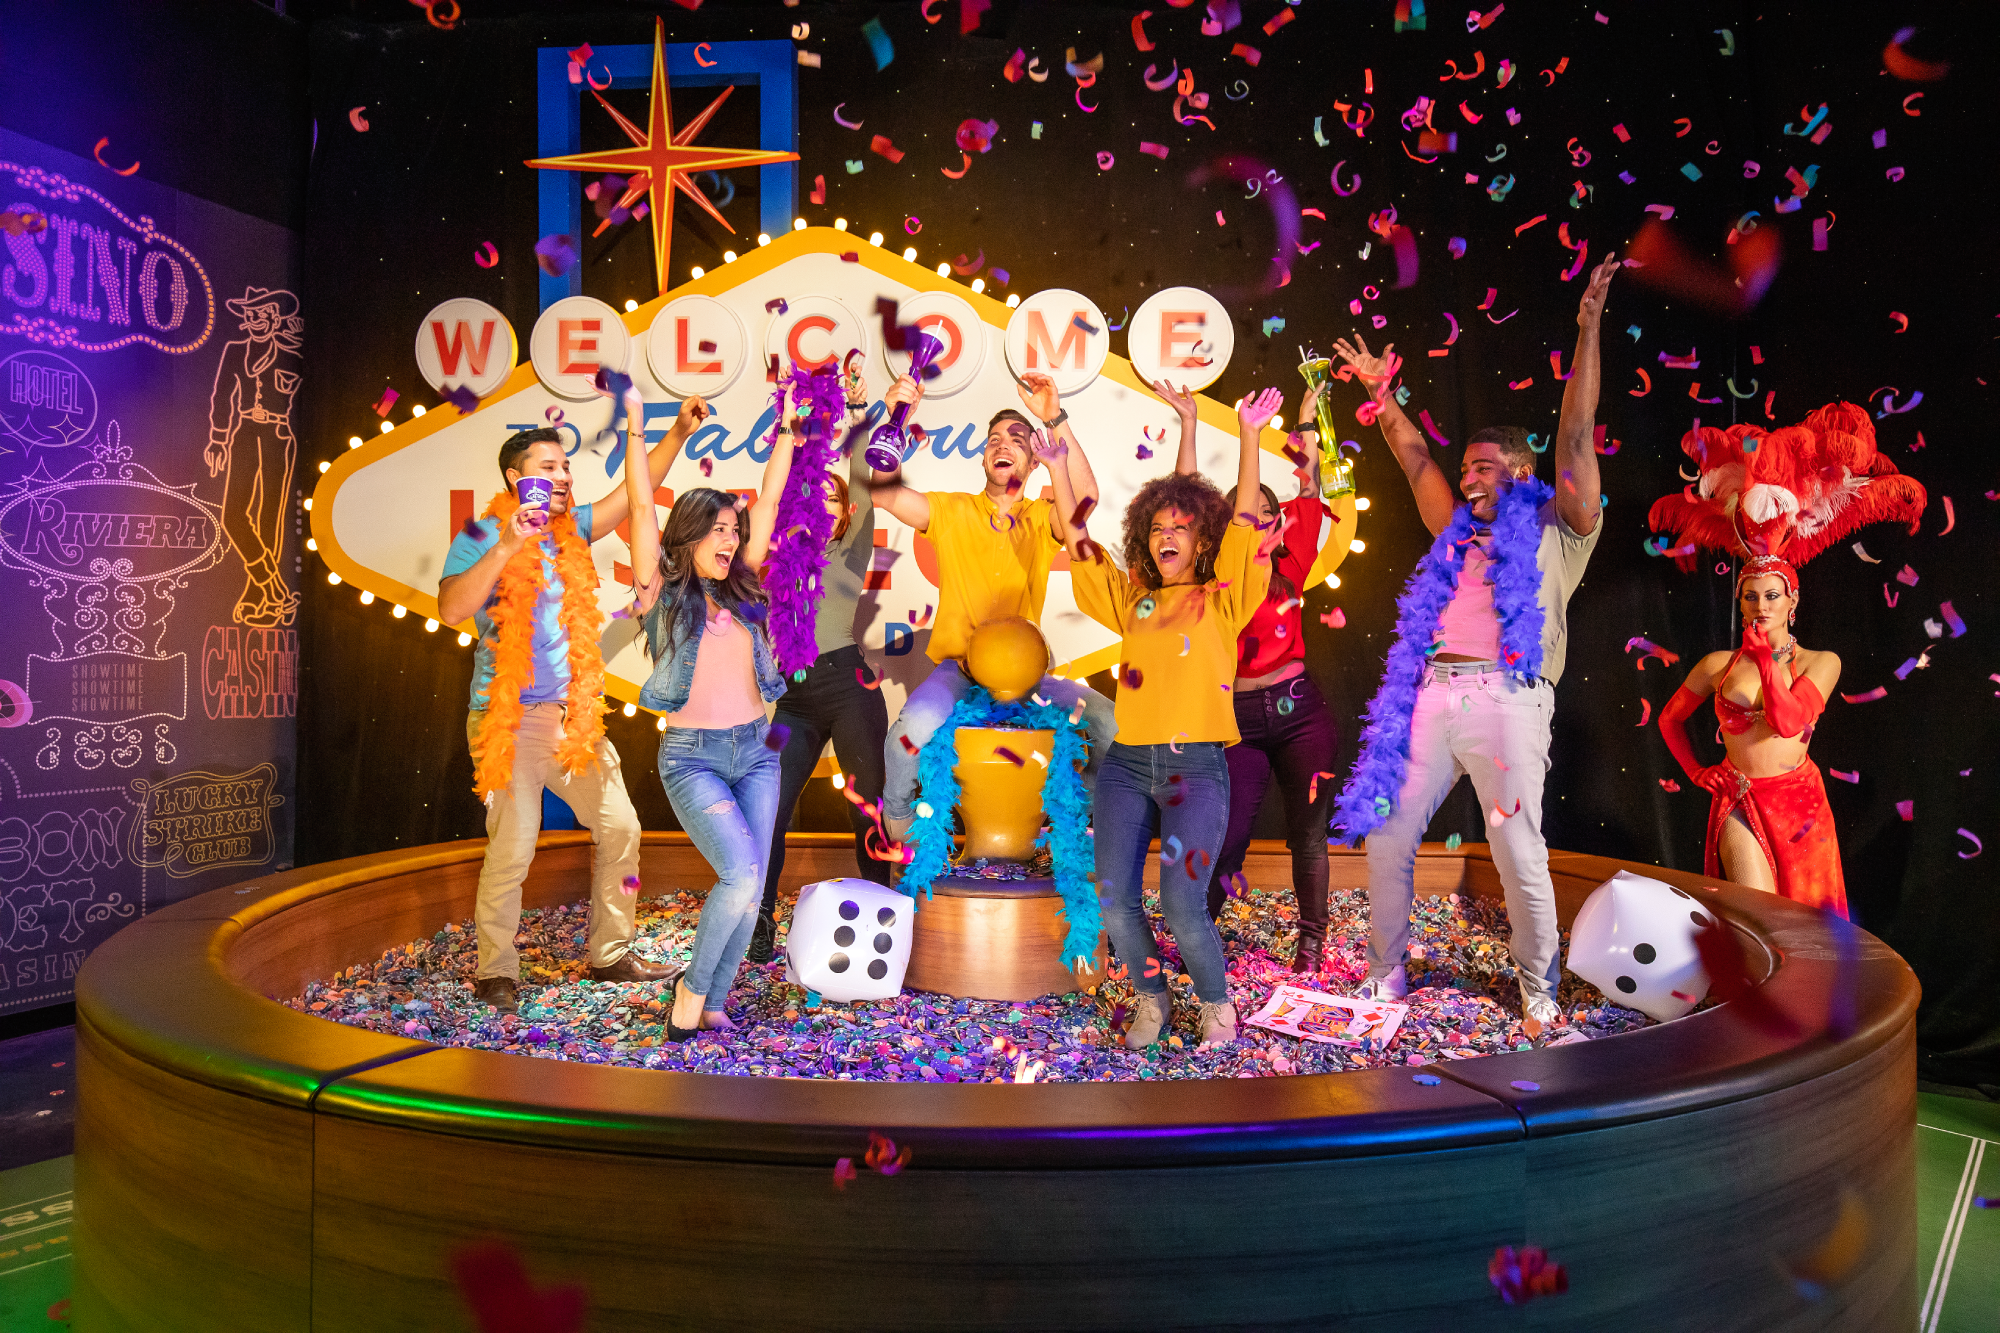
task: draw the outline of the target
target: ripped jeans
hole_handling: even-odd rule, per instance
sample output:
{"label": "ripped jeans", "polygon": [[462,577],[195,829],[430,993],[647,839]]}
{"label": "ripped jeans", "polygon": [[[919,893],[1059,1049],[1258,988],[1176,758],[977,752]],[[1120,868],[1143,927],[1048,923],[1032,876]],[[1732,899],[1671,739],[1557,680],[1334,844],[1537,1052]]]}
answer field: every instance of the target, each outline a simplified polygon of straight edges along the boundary
{"label": "ripped jeans", "polygon": [[660,741],[659,766],[662,783],[680,825],[718,876],[702,909],[685,978],[688,989],[704,994],[704,1010],[722,1011],[735,976],[749,945],[763,891],[764,858],[770,848],[779,795],[780,757],[764,744],[769,724],[761,719],[729,728],[705,729],[670,727]]}

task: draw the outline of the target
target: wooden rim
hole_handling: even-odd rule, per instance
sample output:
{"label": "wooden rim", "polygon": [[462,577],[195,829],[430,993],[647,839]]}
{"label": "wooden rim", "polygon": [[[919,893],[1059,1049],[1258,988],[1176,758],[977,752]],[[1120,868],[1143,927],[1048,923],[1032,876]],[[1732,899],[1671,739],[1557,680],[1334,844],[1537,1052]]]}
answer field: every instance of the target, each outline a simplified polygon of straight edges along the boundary
{"label": "wooden rim", "polygon": [[[856,1130],[888,1132],[936,1166],[1003,1169],[1240,1163],[1418,1152],[1620,1124],[1735,1102],[1791,1086],[1867,1057],[1913,1023],[1919,987],[1903,960],[1865,931],[1848,961],[1818,913],[1778,897],[1672,870],[1552,851],[1558,883],[1593,884],[1626,867],[1677,885],[1736,926],[1766,963],[1761,997],[1800,1024],[1796,1035],[1775,1035],[1729,1003],[1666,1025],[1596,1041],[1457,1062],[1272,1079],[1030,1085],[867,1083],[646,1071],[439,1046],[319,1020],[274,1002],[313,960],[314,941],[358,914],[400,912],[442,881],[475,879],[485,844],[477,840],[352,858],[220,889],[147,916],[96,950],[78,979],[79,1025],[159,1070],[215,1087],[324,1114],[466,1136],[673,1157],[821,1165],[852,1150]],[[525,891],[530,906],[580,897],[588,835],[546,834]],[[1491,871],[1483,845],[1423,849],[1433,870],[1450,858]],[[1853,1029],[1829,1034],[1824,1020],[1836,992],[1852,985]],[[647,857],[692,856],[685,834],[646,834]]]}

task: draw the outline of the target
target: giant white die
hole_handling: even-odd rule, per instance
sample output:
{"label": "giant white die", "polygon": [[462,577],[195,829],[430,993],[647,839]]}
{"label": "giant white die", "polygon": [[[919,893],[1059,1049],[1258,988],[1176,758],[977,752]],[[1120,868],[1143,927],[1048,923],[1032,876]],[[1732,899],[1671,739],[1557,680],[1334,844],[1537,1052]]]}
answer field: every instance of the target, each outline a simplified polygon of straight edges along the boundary
{"label": "giant white die", "polygon": [[1705,995],[1710,983],[1701,965],[1695,939],[1697,931],[1715,920],[1692,896],[1669,884],[1622,870],[1592,892],[1572,922],[1568,969],[1598,987],[1612,1003],[1638,1011],[1662,1022],[1687,1014]]}
{"label": "giant white die", "polygon": [[786,979],[837,1002],[893,998],[900,992],[910,957],[915,903],[903,893],[861,878],[838,878],[803,886],[792,916],[786,948]]}

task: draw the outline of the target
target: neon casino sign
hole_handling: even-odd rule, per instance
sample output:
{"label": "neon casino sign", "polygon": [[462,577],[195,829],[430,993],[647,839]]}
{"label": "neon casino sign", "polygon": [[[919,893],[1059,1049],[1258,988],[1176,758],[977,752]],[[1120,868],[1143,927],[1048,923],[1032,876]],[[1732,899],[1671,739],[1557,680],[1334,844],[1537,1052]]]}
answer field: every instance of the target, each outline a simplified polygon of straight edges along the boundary
{"label": "neon casino sign", "polygon": [[0,331],[53,347],[95,354],[141,344],[172,354],[190,353],[204,344],[215,326],[216,301],[208,275],[188,249],[159,229],[151,217],[130,217],[99,192],[54,172],[0,160],[0,179],[39,198],[6,202],[7,211],[35,214],[39,224],[8,229],[2,236],[6,258],[0,262],[0,314],[12,315]]}

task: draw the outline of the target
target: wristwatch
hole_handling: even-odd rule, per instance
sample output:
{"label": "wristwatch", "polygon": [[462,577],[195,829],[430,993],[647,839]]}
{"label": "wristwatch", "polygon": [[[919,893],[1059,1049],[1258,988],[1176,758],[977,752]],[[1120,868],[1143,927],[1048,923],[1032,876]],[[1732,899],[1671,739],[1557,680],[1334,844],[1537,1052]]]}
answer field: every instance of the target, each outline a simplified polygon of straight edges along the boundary
{"label": "wristwatch", "polygon": [[1067,409],[1060,409],[1055,417],[1044,421],[1045,429],[1053,430],[1066,422],[1070,415]]}

